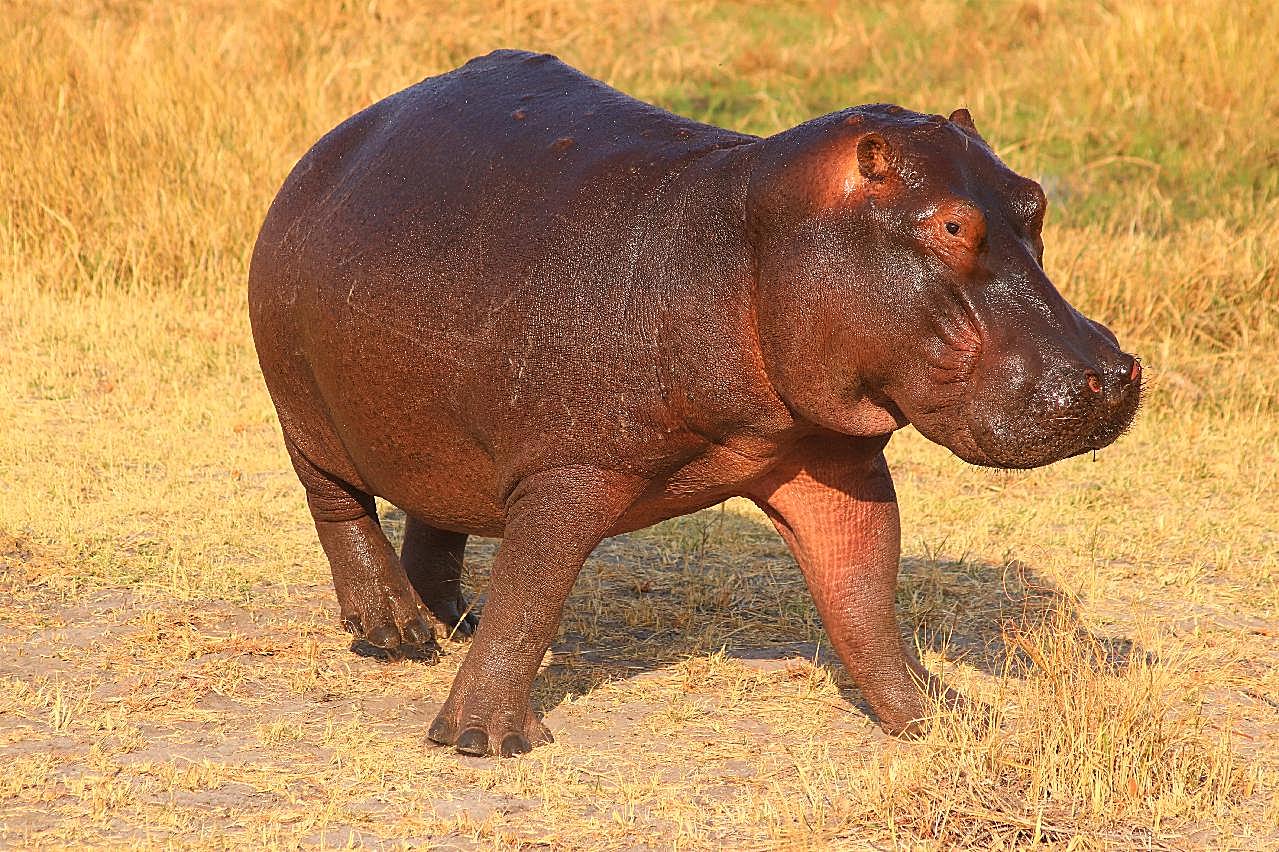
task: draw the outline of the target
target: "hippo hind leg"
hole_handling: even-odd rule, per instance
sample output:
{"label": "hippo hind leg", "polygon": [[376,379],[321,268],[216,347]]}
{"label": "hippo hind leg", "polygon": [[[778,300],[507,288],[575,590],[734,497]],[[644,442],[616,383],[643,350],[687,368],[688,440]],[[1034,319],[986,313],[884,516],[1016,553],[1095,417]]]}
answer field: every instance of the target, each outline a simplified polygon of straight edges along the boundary
{"label": "hippo hind leg", "polygon": [[530,705],[532,683],[545,654],[555,636],[567,596],[585,560],[647,483],[623,474],[585,467],[571,467],[542,472],[519,482],[510,497],[503,541],[494,560],[488,601],[469,650],[458,671],[448,697],[430,727],[427,738],[468,754],[499,754],[505,756],[523,753],[553,738]]}
{"label": "hippo hind leg", "polygon": [[479,620],[462,594],[461,580],[467,535],[435,528],[409,515],[400,559],[406,575],[423,603],[449,633],[450,638],[469,638],[474,632]]}
{"label": "hippo hind leg", "polygon": [[362,655],[384,658],[407,658],[435,662],[440,650],[421,602],[378,522],[374,497],[316,468],[289,440],[288,447],[296,472],[306,491],[308,505],[323,549],[329,561],[340,609],[342,626],[356,637],[351,650]]}

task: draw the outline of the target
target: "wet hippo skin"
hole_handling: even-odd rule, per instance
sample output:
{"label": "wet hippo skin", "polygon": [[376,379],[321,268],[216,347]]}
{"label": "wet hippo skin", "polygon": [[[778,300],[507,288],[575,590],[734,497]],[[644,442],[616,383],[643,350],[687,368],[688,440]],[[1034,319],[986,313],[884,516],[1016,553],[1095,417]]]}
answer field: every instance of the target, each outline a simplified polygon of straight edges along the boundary
{"label": "wet hippo skin", "polygon": [[[436,649],[429,614],[474,640],[428,737],[468,753],[520,754],[551,736],[529,707],[530,684],[558,626],[565,600],[585,559],[602,539],[744,495],[762,506],[794,553],[836,650],[886,731],[912,734],[929,712],[925,693],[946,694],[900,641],[893,608],[900,536],[896,501],[883,450],[892,432],[910,423],[972,464],[1029,468],[1107,445],[1127,427],[1139,403],[1141,368],[1105,328],[1077,313],[1056,291],[1042,270],[1043,191],[999,162],[962,108],[946,118],[879,104],[846,109],[765,139],[704,125],[630,98],[545,55],[500,50],[378,102],[321,138],[288,176],[261,229],[250,271],[250,313],[261,366],[334,579],[343,622],[361,641],[395,654],[432,657]],[[478,626],[459,591],[463,548],[469,534],[500,537],[488,601]],[[376,520],[375,495],[401,507],[409,518],[402,554],[396,555]]]}

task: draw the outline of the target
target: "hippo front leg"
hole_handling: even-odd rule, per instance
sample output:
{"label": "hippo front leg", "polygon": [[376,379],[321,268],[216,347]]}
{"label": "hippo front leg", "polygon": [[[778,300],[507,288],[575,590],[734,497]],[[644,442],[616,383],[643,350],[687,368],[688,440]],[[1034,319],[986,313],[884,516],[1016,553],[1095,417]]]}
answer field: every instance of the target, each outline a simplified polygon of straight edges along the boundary
{"label": "hippo front leg", "polygon": [[886,732],[896,735],[918,735],[930,710],[923,691],[959,700],[928,673],[901,641],[895,615],[895,594],[900,548],[899,516],[895,493],[884,455],[876,446],[858,454],[834,441],[812,443],[765,482],[756,499],[785,539],[802,570],[832,644]]}
{"label": "hippo front leg", "polygon": [[429,730],[428,738],[469,754],[517,755],[553,738],[529,705],[531,686],[541,662],[557,632],[566,599],[585,560],[643,488],[643,481],[615,473],[580,466],[547,471],[522,481],[509,497],[504,537],[493,564],[488,599],[469,650],[457,674],[448,697]]}

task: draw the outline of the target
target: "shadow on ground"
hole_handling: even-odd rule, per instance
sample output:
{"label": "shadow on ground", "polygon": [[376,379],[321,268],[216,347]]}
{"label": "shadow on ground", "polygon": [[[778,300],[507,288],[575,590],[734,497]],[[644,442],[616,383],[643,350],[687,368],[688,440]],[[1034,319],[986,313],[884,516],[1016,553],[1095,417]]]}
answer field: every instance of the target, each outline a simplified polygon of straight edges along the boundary
{"label": "shadow on ground", "polygon": [[[767,522],[721,506],[603,542],[587,563],[568,602],[551,663],[534,685],[534,705],[539,712],[548,713],[570,696],[582,696],[610,681],[633,678],[717,651],[761,669],[780,669],[806,661],[830,668],[845,697],[867,714],[868,710],[830,646],[801,575],[786,547]],[[1031,664],[1015,649],[1017,630],[1052,619],[1066,629],[1083,631],[1076,600],[1034,568],[1018,561],[1002,564],[929,554],[904,556],[901,562],[897,599],[903,641],[955,663],[970,666],[991,675],[1021,676]],[[468,545],[466,583],[482,610],[490,565],[499,541],[474,538]],[[1140,652],[1128,638],[1088,635],[1099,650],[1098,664],[1123,669]],[[403,514],[392,508],[382,520],[394,542],[402,534]]]}

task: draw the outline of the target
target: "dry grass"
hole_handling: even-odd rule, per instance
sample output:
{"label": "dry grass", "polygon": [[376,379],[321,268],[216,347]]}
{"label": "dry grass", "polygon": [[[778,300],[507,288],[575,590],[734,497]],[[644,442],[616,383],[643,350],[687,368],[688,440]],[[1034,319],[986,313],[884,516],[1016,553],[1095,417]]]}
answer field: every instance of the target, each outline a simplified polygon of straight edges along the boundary
{"label": "dry grass", "polygon": [[[0,755],[0,844],[269,846],[419,843],[508,848],[982,846],[1265,848],[1279,846],[1279,288],[1279,121],[1279,14],[1272,3],[801,3],[509,2],[504,4],[19,2],[0,8],[0,581]],[[342,117],[404,84],[502,44],[550,50],[624,89],[701,118],[763,133],[847,104],[886,99],[937,112],[965,103],[1012,166],[1043,179],[1052,197],[1048,268],[1071,299],[1138,344],[1152,375],[1150,399],[1132,433],[1102,455],[1014,476],[969,468],[910,432],[890,447],[906,520],[900,611],[931,665],[997,709],[993,728],[952,717],[919,746],[888,742],[872,729],[824,640],[790,557],[751,509],[734,504],[605,544],[586,568],[536,696],[561,741],[518,761],[469,760],[423,744],[422,733],[461,656],[452,652],[440,666],[382,665],[351,656],[337,626],[325,569],[258,377],[244,319],[243,280],[253,233],[281,178],[306,145]],[[483,591],[491,542],[473,546],[474,586]]]}

